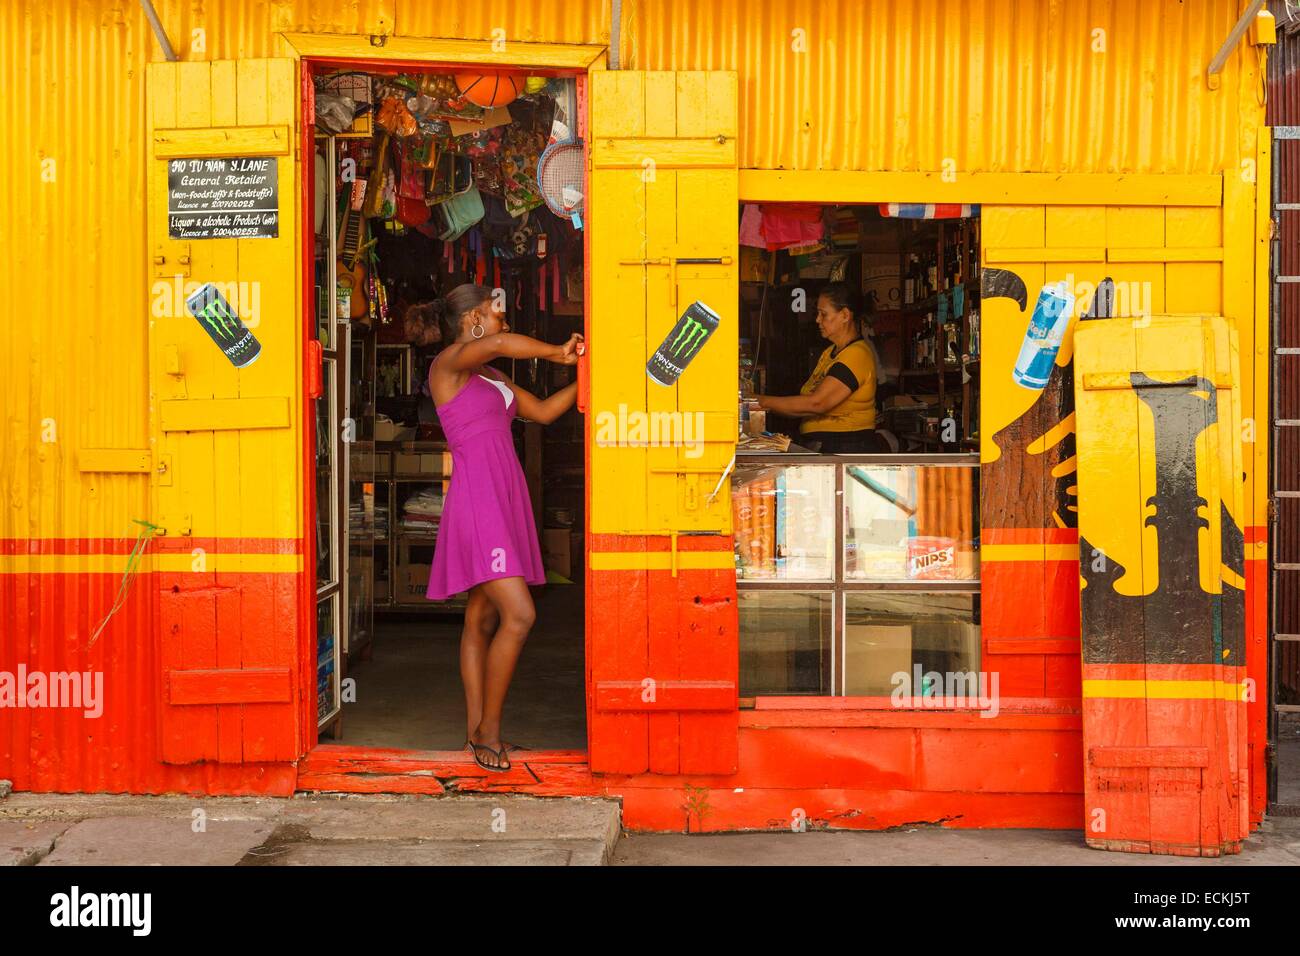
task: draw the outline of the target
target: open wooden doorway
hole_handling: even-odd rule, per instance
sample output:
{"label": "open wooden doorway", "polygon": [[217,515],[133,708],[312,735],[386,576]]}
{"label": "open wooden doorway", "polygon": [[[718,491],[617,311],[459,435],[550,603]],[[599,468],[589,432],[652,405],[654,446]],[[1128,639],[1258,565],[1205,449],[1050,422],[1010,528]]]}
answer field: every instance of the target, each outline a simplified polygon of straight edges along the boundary
{"label": "open wooden doorway", "polygon": [[[319,345],[321,373],[308,458],[314,566],[316,706],[311,714],[319,737],[382,761],[392,754],[461,751],[466,732],[458,653],[464,597],[434,603],[423,596],[452,461],[425,386],[429,362],[442,346],[426,304],[465,281],[502,289],[514,330],[556,341],[584,328],[582,232],[528,195],[529,160],[549,142],[558,117],[581,136],[581,71],[538,67],[510,71],[524,84],[510,102],[495,107],[466,103],[456,77],[484,68],[435,62],[380,63],[370,60],[304,60],[304,78],[318,101],[304,189],[312,225],[304,252],[310,351]],[[510,738],[541,755],[585,751],[583,538],[585,477],[582,418],[574,411],[549,427],[515,421],[516,448],[527,477],[548,575],[547,586],[533,590],[539,616],[512,685],[506,716]],[[500,369],[540,396],[563,386],[573,370],[516,361]],[[484,201],[485,214],[469,224],[452,222],[445,203],[472,190]],[[326,771],[319,759],[321,747],[308,758],[307,777]],[[339,129],[320,121],[322,108],[340,111]]]}

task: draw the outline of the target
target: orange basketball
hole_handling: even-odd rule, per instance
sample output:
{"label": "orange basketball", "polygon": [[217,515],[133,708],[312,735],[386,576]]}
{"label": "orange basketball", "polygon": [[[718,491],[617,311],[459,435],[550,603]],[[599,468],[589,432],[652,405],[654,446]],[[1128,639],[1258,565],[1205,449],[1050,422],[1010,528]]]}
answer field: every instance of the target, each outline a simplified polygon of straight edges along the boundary
{"label": "orange basketball", "polygon": [[467,73],[456,74],[455,79],[457,87],[464,98],[475,105],[485,108],[504,106],[513,101],[523,91],[525,79],[524,74],[505,72],[481,73]]}

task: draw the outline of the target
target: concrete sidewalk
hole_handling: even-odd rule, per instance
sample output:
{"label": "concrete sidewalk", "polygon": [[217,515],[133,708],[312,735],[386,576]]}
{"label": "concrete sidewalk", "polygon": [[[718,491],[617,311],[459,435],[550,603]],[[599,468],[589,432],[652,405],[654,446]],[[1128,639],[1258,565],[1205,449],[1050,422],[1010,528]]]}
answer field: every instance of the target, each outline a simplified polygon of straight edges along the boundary
{"label": "concrete sidewalk", "polygon": [[583,798],[545,799],[514,795],[454,796],[316,795],[279,799],[160,796],[60,795],[19,793],[0,800],[0,865],[245,865],[268,866],[317,865],[535,865],[596,866],[606,864],[620,833],[620,811],[616,801]]}
{"label": "concrete sidewalk", "polygon": [[0,865],[241,865],[250,866],[335,865],[798,865],[1176,865],[1205,866],[1300,865],[1300,817],[1272,817],[1251,837],[1241,855],[1207,860],[1094,851],[1084,847],[1081,831],[1017,830],[962,830],[920,827],[881,832],[846,832],[707,834],[621,834],[618,802],[591,798],[542,798],[514,795],[401,796],[397,795],[300,795],[289,799],[159,796],[18,794],[0,800]]}
{"label": "concrete sidewalk", "polygon": [[757,833],[686,835],[656,835],[628,834],[618,843],[612,863],[619,866],[692,865],[752,866],[757,865],[845,865],[1098,866],[1300,866],[1300,817],[1267,818],[1239,855],[1205,859],[1099,851],[1085,846],[1082,831],[1038,830],[980,830],[925,827],[876,832],[823,831],[799,833]]}

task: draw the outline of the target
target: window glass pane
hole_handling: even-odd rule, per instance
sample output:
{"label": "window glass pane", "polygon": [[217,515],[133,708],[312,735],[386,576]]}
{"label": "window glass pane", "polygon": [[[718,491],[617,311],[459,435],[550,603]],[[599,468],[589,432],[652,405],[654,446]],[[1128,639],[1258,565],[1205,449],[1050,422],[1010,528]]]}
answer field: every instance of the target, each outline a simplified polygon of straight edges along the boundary
{"label": "window glass pane", "polygon": [[741,696],[798,694],[827,695],[831,694],[832,594],[779,590],[741,591],[738,595],[740,638],[740,692]]}
{"label": "window glass pane", "polygon": [[334,361],[326,359],[322,364],[322,394],[316,401],[316,492],[317,584],[318,588],[334,583],[335,579],[332,566],[332,553],[335,530],[334,523],[335,493],[334,424],[333,419],[334,397]]}
{"label": "window glass pane", "polygon": [[901,687],[905,696],[969,696],[979,693],[980,633],[976,595],[958,592],[909,592],[859,591],[845,593],[844,688],[845,695],[888,696]]}
{"label": "window glass pane", "polygon": [[834,577],[834,466],[752,466],[738,468],[733,490],[733,524],[738,579],[831,581]]}
{"label": "window glass pane", "polygon": [[317,637],[317,671],[318,721],[322,721],[331,715],[337,707],[336,699],[337,679],[337,651],[336,594],[318,602]]}
{"label": "window glass pane", "polygon": [[359,441],[347,445],[350,460],[348,492],[348,557],[347,566],[348,624],[345,635],[345,649],[350,653],[352,649],[365,643],[372,635],[374,610],[375,495],[373,442]]}
{"label": "window glass pane", "polygon": [[881,581],[978,580],[978,526],[975,513],[976,469],[970,467],[854,464],[844,466],[844,576],[846,580]]}

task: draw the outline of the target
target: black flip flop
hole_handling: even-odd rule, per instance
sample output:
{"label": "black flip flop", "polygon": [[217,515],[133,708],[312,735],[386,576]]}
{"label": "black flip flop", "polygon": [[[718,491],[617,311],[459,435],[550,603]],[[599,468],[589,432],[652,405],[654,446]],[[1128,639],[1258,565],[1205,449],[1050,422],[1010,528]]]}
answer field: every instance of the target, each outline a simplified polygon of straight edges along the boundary
{"label": "black flip flop", "polygon": [[[475,762],[482,768],[490,772],[506,772],[512,769],[509,760],[506,747],[502,747],[499,751],[485,745],[476,743],[471,740],[468,744],[472,750]],[[480,750],[486,751],[498,761],[495,765],[487,763],[478,755]]]}
{"label": "black flip flop", "polygon": [[[509,742],[503,741],[507,753],[517,751],[525,751],[531,749],[521,745],[514,744]],[[470,741],[467,739],[464,746],[466,747],[470,746]]]}

